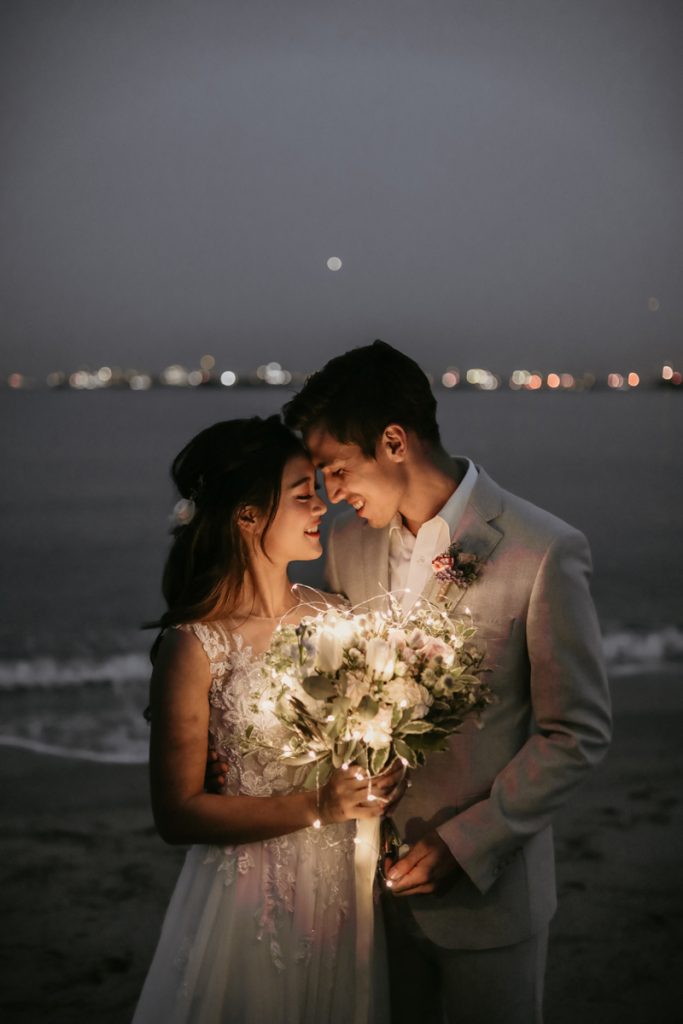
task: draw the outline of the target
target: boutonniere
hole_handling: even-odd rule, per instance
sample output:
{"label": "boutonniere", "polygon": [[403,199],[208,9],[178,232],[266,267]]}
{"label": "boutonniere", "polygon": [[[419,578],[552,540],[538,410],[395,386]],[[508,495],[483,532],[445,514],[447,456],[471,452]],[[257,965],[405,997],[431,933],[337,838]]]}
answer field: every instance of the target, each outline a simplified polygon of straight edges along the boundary
{"label": "boutonniere", "polygon": [[452,542],[446,551],[436,556],[432,561],[432,566],[435,578],[439,581],[448,585],[452,584],[464,590],[470,587],[478,578],[483,568],[483,563],[476,555],[463,551],[459,542]]}

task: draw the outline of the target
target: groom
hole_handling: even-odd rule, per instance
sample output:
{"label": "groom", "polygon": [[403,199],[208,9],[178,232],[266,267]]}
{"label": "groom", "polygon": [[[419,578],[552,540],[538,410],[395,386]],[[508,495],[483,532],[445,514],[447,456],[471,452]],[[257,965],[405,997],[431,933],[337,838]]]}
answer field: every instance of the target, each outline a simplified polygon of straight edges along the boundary
{"label": "groom", "polygon": [[393,1022],[454,1022],[466,1024],[537,1024],[541,1021],[548,924],[556,905],[551,817],[604,754],[610,738],[610,710],[597,621],[589,591],[590,553],[584,536],[559,519],[504,490],[467,458],[450,458],[441,445],[434,398],[425,375],[411,359],[380,340],[330,360],[285,407],[285,422],[302,433],[332,502],[346,501],[354,511],[334,523],[326,552],[329,589],[346,594],[354,605],[389,590],[402,592],[405,609],[422,594],[434,600],[440,586],[431,563],[457,539],[464,554],[476,556],[482,571],[466,591],[453,583],[447,593],[455,616],[471,614],[491,672],[487,680],[499,700],[486,714],[481,732],[470,722],[416,773],[394,816],[411,851],[391,870],[392,887],[384,896]]}

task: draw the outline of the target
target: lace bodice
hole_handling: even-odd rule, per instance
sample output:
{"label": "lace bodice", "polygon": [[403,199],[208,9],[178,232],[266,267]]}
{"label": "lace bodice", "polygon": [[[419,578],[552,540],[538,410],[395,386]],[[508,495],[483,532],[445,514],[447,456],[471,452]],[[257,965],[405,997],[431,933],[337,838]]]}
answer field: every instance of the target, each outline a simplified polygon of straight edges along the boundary
{"label": "lace bodice", "polygon": [[[285,729],[269,709],[262,697],[266,685],[261,672],[261,655],[255,655],[239,633],[231,633],[220,623],[193,623],[179,628],[193,633],[201,643],[210,663],[211,681],[209,692],[210,713],[209,730],[211,745],[228,765],[224,793],[234,795],[266,796],[290,792],[301,787],[306,770],[288,766],[279,755],[287,738]],[[249,734],[251,750],[244,749]]]}

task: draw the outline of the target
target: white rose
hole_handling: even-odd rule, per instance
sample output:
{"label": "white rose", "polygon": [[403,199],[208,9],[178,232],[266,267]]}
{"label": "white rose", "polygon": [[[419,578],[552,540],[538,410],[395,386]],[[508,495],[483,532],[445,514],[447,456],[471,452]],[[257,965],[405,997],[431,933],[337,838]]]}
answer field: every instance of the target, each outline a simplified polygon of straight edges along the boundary
{"label": "white rose", "polygon": [[412,718],[423,718],[428,712],[433,700],[432,696],[425,687],[411,680],[402,680],[394,679],[383,688],[383,699],[388,700],[393,704],[412,711]]}
{"label": "white rose", "polygon": [[333,629],[325,628],[319,633],[316,656],[316,666],[319,672],[333,674],[342,666],[343,647],[342,640]]}
{"label": "white rose", "polygon": [[392,730],[391,726],[392,712],[391,708],[381,707],[377,714],[365,725],[365,730],[362,737],[363,741],[375,749],[380,749],[389,745],[392,738]]}
{"label": "white rose", "polygon": [[361,676],[349,672],[347,675],[345,696],[350,700],[353,707],[357,707],[360,702],[370,691],[370,682]]}
{"label": "white rose", "polygon": [[373,638],[367,643],[366,658],[367,669],[376,677],[383,680],[388,680],[392,678],[394,672],[395,658],[395,653],[393,648],[388,642],[378,638]]}

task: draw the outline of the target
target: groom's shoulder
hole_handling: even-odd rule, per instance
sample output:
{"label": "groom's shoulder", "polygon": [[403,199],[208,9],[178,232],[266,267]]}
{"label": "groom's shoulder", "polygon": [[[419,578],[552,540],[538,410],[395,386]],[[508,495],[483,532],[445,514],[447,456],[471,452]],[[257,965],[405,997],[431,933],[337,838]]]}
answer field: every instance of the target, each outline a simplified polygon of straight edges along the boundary
{"label": "groom's shoulder", "polygon": [[[545,547],[560,537],[581,536],[580,531],[557,515],[527,499],[498,485],[480,469],[480,474],[484,486],[483,490],[489,494],[496,493],[499,501],[499,510],[498,521],[504,532],[524,533],[540,547]],[[473,497],[476,503],[477,497],[476,492]]]}

